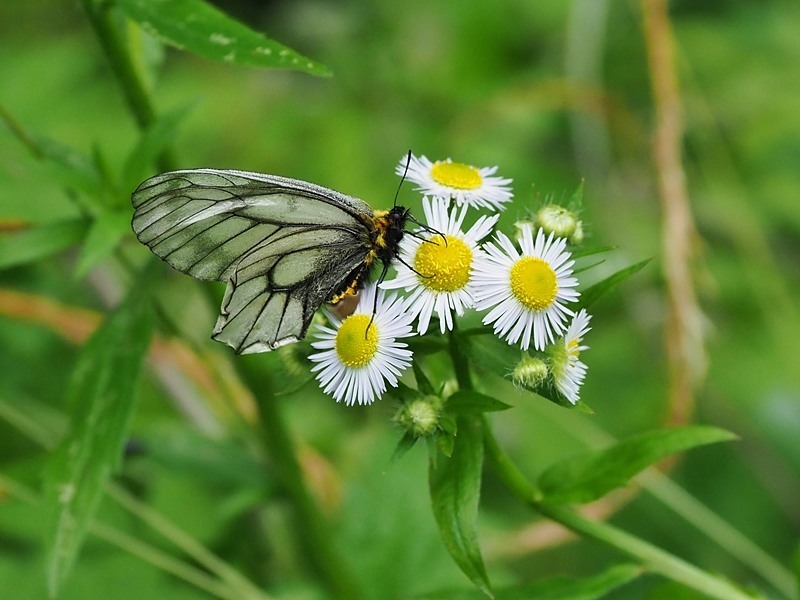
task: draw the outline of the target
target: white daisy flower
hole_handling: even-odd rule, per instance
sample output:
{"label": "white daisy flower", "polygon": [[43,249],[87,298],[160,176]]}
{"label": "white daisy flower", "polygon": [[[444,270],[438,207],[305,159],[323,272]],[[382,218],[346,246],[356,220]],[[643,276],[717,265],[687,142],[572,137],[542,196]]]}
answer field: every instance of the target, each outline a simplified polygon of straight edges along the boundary
{"label": "white daisy flower", "polygon": [[412,235],[406,235],[401,243],[400,263],[397,268],[397,278],[382,283],[381,287],[388,289],[402,289],[410,293],[408,311],[419,318],[417,330],[421,335],[427,331],[434,310],[439,318],[441,334],[453,328],[453,312],[460,316],[464,315],[464,309],[474,307],[473,268],[477,258],[481,253],[477,243],[490,233],[499,216],[481,216],[465,234],[461,229],[467,209],[466,205],[448,211],[449,201],[438,198],[423,197],[422,202],[427,225],[433,231],[421,230]]}
{"label": "white daisy flower", "polygon": [[504,204],[512,199],[513,195],[509,185],[513,180],[494,176],[497,166],[480,168],[462,163],[454,162],[449,158],[443,161],[432,162],[423,155],[419,157],[412,155],[403,157],[396,168],[396,173],[401,176],[405,174],[408,179],[417,184],[416,190],[424,194],[448,200],[454,199],[458,206],[482,207],[497,211],[501,210]]}
{"label": "white daisy flower", "polygon": [[542,350],[565,330],[564,319],[574,314],[564,303],[577,300],[579,293],[574,289],[578,282],[572,275],[573,261],[569,252],[565,251],[566,239],[555,238],[552,233],[546,239],[543,231],[539,229],[534,242],[532,226],[526,224],[521,227],[520,253],[507,236],[498,231],[497,240],[499,247],[490,242],[484,246],[485,258],[476,264],[475,293],[476,309],[481,310],[492,309],[483,319],[484,324],[492,324],[496,334],[506,339],[509,344],[516,344],[519,340],[521,349],[527,350],[533,341],[534,349]]}
{"label": "white daisy flower", "polygon": [[[402,372],[410,366],[412,353],[404,342],[395,341],[399,338],[411,336],[413,317],[406,312],[406,302],[394,294],[388,295],[371,284],[362,290],[355,312],[343,320],[329,314],[333,327],[318,326],[312,346],[319,351],[308,357],[316,364],[311,368],[324,391],[338,402],[343,401],[346,405],[369,404],[381,397],[386,390],[386,382],[395,387]],[[377,292],[377,305],[374,299]]]}
{"label": "white daisy flower", "polygon": [[583,309],[576,314],[561,341],[552,346],[552,372],[555,385],[558,390],[570,403],[575,404],[579,401],[579,392],[587,371],[587,366],[579,360],[580,353],[589,347],[582,344],[583,336],[590,330],[589,323],[591,316]]}

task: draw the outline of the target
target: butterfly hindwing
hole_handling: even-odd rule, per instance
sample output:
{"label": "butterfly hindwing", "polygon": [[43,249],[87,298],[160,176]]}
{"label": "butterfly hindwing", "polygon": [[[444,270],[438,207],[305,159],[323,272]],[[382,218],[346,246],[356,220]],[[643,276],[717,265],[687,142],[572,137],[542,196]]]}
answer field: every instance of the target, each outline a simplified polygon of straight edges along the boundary
{"label": "butterfly hindwing", "polygon": [[339,230],[308,230],[294,231],[290,237],[295,249],[287,252],[281,244],[268,243],[243,257],[228,284],[220,315],[213,333],[214,339],[227,343],[240,353],[260,352],[302,339],[305,335],[315,310],[347,284],[353,270],[365,268],[363,250]]}
{"label": "butterfly hindwing", "polygon": [[370,263],[372,210],[364,201],[307,182],[250,172],[199,169],[171,172],[156,176],[142,183],[133,194],[134,215],[132,225],[137,237],[155,253],[175,268],[198,278],[227,282],[225,297],[213,337],[230,345],[239,353],[267,351],[304,337],[317,307],[345,288],[354,274],[368,268]]}

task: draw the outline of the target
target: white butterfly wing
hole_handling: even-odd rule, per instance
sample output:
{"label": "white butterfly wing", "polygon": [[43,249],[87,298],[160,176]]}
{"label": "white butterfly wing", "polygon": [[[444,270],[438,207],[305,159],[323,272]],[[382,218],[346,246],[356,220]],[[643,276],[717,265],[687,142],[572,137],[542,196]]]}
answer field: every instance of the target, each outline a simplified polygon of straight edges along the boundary
{"label": "white butterfly wing", "polygon": [[227,281],[226,296],[212,337],[231,346],[239,353],[268,351],[304,337],[316,308],[348,284],[360,270],[366,268],[365,258],[370,248],[371,208],[363,201],[302,181],[255,173],[206,169],[169,172],[152,178],[139,185],[132,197],[134,212],[132,226],[139,240],[175,268],[200,279]]}

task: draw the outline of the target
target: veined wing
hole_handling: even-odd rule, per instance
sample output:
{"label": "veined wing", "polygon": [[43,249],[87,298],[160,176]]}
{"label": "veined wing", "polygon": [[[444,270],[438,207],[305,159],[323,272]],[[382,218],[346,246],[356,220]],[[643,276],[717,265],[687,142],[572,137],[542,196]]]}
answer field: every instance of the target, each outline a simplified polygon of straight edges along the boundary
{"label": "veined wing", "polygon": [[302,181],[255,173],[199,169],[166,173],[145,181],[133,194],[133,229],[139,239],[175,268],[199,278],[228,281],[225,296],[213,337],[230,345],[239,353],[262,352],[303,338],[317,308],[346,286],[361,271],[369,266],[365,260],[371,248],[370,231],[373,216],[371,208],[363,201]]}
{"label": "veined wing", "polygon": [[227,281],[233,274],[237,263],[242,257],[280,233],[282,228],[289,225],[346,230],[356,237],[365,235],[372,218],[372,209],[363,201],[308,182],[264,174],[230,170],[196,169],[161,174],[143,182],[132,195],[134,211],[132,227],[139,240],[176,269],[201,279]]}
{"label": "veined wing", "polygon": [[331,229],[326,230],[292,227],[287,235],[276,241],[271,241],[257,248],[242,258],[228,283],[219,316],[212,337],[233,347],[237,353],[250,353],[267,351],[303,338],[318,307],[346,286],[362,269],[369,268],[364,259],[367,249],[343,231]]}

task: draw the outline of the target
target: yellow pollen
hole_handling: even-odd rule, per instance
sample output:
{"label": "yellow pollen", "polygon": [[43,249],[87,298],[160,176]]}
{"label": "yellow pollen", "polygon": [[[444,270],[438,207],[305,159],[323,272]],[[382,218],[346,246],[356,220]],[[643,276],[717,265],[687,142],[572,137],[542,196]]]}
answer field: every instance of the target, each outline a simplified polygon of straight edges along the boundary
{"label": "yellow pollen", "polygon": [[373,358],[377,351],[378,343],[378,329],[374,320],[370,326],[371,315],[361,314],[354,314],[344,320],[338,330],[335,342],[336,351],[342,363],[347,367],[356,368],[366,366]]}
{"label": "yellow pollen", "polygon": [[523,306],[533,311],[542,311],[550,307],[556,299],[558,289],[556,273],[548,263],[540,258],[524,256],[512,266],[510,274],[510,281],[512,293]]}
{"label": "yellow pollen", "polygon": [[571,357],[578,358],[580,354],[579,346],[580,340],[578,339],[571,339],[566,345],[567,354]]}
{"label": "yellow pollen", "polygon": [[461,163],[445,161],[436,161],[431,168],[431,177],[438,183],[459,190],[473,190],[479,188],[482,184],[483,180],[479,172],[475,167]]}
{"label": "yellow pollen", "polygon": [[438,235],[434,235],[426,241],[420,244],[414,259],[414,270],[421,275],[421,283],[427,288],[436,292],[453,292],[461,289],[468,284],[473,256],[472,250],[463,240],[449,235],[445,236],[446,242]]}

